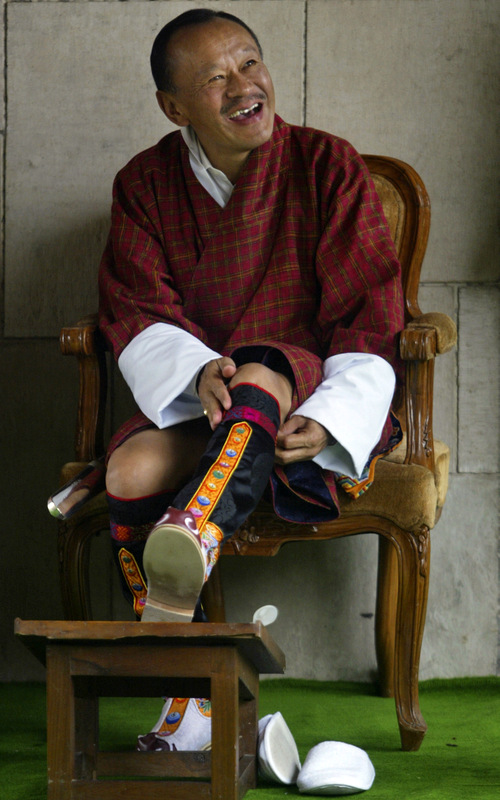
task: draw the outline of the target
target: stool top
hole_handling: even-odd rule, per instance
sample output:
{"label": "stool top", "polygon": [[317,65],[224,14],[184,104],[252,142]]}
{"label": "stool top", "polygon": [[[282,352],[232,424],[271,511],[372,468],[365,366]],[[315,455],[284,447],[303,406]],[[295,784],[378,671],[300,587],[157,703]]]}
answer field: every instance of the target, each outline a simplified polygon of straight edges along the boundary
{"label": "stool top", "polygon": [[284,673],[286,663],[284,654],[262,623],[183,623],[116,621],[70,621],[48,620],[23,620],[15,618],[14,632],[41,662],[45,664],[45,648],[51,644],[76,644],[96,646],[103,645],[109,646],[127,644],[157,645],[166,647],[181,646],[230,646],[238,648],[245,657],[254,664],[260,673]]}

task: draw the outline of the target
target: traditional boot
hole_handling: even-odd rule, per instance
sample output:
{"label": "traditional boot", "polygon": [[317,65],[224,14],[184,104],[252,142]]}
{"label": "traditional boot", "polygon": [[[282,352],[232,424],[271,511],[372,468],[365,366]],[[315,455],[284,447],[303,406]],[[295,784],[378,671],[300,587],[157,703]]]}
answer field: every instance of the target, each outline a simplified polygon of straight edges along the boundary
{"label": "traditional boot", "polygon": [[148,594],[142,617],[143,621],[191,621],[196,603],[202,587],[218,557],[222,543],[232,536],[256,506],[264,490],[273,467],[276,437],[280,422],[280,410],[276,398],[253,384],[240,384],[231,391],[233,405],[213,434],[193,479],[176,497],[171,506],[155,526],[148,537],[144,553],[144,568],[147,576]]}
{"label": "traditional boot", "polygon": [[107,498],[110,515],[111,543],[114,560],[118,568],[122,592],[127,602],[131,604],[137,617],[141,617],[146,602],[147,590],[143,566],[143,553],[147,538],[158,518],[173,499],[175,493],[163,492],[149,496],[131,499],[121,499],[107,493]]}

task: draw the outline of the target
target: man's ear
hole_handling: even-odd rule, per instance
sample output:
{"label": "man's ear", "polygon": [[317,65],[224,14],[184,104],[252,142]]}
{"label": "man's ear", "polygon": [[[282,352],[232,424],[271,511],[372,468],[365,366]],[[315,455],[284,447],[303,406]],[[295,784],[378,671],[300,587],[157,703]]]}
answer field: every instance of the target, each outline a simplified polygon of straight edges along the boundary
{"label": "man's ear", "polygon": [[182,112],[178,107],[177,103],[174,96],[159,89],[156,93],[156,98],[161,109],[170,121],[181,127],[189,125],[190,121]]}

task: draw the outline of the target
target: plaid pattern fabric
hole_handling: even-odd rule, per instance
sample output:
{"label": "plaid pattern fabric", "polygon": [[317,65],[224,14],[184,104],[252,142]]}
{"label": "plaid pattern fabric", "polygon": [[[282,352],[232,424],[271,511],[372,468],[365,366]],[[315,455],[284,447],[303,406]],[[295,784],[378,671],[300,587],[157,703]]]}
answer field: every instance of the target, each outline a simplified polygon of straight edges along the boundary
{"label": "plaid pattern fabric", "polygon": [[[363,160],[347,142],[317,130],[287,125],[277,116],[272,139],[251,153],[226,207],[222,210],[199,183],[190,167],[188,150],[179,132],[167,135],[157,145],[138,155],[118,174],[114,186],[111,230],[100,268],[100,327],[117,357],[138,332],[157,322],[167,322],[181,327],[226,356],[239,347],[258,343],[282,350],[293,370],[296,383],[293,410],[310,396],[322,378],[322,362],[327,356],[352,351],[374,353],[387,359],[401,376],[401,365],[397,352],[398,333],[403,328],[403,306],[399,264],[377,194]],[[148,423],[138,414],[128,429],[129,434]],[[323,476],[334,499],[334,476]],[[123,441],[123,430],[113,443]]]}
{"label": "plaid pattern fabric", "polygon": [[332,354],[355,351],[377,353],[397,367],[396,336],[403,323],[399,265],[375,189],[362,159],[345,141],[317,131],[288,125],[277,118],[272,139],[252,152],[227,206],[222,210],[199,183],[190,168],[188,151],[178,131],[163,138],[159,144],[136,157],[120,172],[115,181],[111,231],[100,269],[100,324],[117,357],[134,336],[149,325],[163,320],[182,327],[224,355],[241,344],[268,343],[286,350],[292,343],[323,359]]}

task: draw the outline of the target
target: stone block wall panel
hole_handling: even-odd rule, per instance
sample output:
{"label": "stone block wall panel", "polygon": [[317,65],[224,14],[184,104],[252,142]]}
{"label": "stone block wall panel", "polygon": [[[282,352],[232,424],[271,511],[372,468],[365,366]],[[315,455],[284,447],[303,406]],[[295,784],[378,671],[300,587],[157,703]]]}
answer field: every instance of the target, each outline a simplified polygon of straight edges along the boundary
{"label": "stone block wall panel", "polygon": [[500,422],[499,418],[500,398],[500,293],[499,287],[464,287],[459,291],[460,313],[460,333],[458,350],[459,364],[459,471],[467,473],[496,473],[499,468],[499,458],[498,445],[500,437]]}
{"label": "stone block wall panel", "polygon": [[497,666],[497,638],[498,580],[497,539],[500,491],[500,483],[497,475],[451,475],[449,491],[442,518],[432,534],[431,575],[426,624],[421,659],[421,678],[495,674]]}
{"label": "stone block wall panel", "polygon": [[498,4],[484,0],[368,0],[312,0],[308,2],[307,123],[325,129],[349,139],[359,151],[396,156],[414,165],[426,184],[434,206],[429,255],[424,265],[423,278],[430,281],[491,280],[499,278],[498,237],[495,208],[498,191],[499,161],[497,156],[499,31]]}
{"label": "stone block wall panel", "polygon": [[46,500],[59,486],[59,471],[64,462],[72,460],[73,425],[77,399],[74,365],[61,356],[56,340],[1,341],[0,346],[0,374],[2,378],[0,405],[2,424],[0,438],[3,467],[2,476],[2,529],[1,533],[2,607],[0,615],[0,680],[39,680],[44,678],[44,670],[13,637],[14,617],[29,619],[61,619],[62,613],[59,586],[57,546],[57,525],[47,511]]}
{"label": "stone block wall panel", "polygon": [[272,558],[242,557],[229,556],[222,560],[222,573],[228,620],[236,622],[248,621],[259,606],[270,603],[276,605],[280,614],[270,631],[287,655],[287,676],[321,680],[371,680],[375,673],[374,622],[377,562],[377,536],[368,534],[330,541],[290,543]]}

